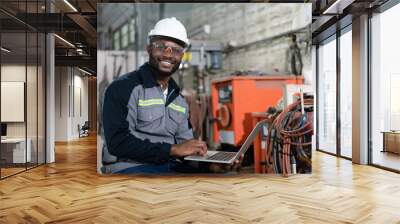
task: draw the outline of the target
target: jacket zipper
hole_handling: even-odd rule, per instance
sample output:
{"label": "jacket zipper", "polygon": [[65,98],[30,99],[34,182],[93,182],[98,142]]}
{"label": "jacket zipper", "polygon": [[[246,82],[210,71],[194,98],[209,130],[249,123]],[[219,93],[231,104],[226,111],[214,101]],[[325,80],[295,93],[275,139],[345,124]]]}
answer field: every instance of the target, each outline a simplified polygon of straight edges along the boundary
{"label": "jacket zipper", "polygon": [[166,107],[169,99],[169,98],[175,90],[176,89],[172,89],[172,91],[167,95],[165,105]]}

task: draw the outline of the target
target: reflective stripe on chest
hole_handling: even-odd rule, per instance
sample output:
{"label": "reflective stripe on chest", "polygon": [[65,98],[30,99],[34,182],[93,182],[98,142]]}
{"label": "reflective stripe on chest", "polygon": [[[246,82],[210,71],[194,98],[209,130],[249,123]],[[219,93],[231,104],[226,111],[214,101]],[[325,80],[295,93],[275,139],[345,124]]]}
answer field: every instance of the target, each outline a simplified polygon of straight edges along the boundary
{"label": "reflective stripe on chest", "polygon": [[[138,106],[140,107],[144,107],[156,105],[165,105],[165,103],[163,99],[157,99],[157,98],[155,99],[139,100]],[[171,109],[178,112],[186,114],[186,108],[182,106],[178,105],[174,103],[171,103],[167,106]]]}
{"label": "reflective stripe on chest", "polygon": [[141,100],[139,99],[138,107],[139,106],[143,106],[141,107],[156,105],[164,105],[165,103],[163,99],[155,99]]}

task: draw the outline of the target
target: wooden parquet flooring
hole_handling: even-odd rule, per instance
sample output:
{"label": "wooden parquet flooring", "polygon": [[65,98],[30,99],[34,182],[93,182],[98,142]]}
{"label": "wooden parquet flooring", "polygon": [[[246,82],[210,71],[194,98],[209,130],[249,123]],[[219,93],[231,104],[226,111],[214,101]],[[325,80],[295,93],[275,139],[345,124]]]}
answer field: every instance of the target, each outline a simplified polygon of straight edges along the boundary
{"label": "wooden parquet flooring", "polygon": [[88,137],[76,142],[57,144],[56,163],[42,166],[21,174],[0,181],[0,223],[174,223],[295,223],[400,223],[400,175],[372,167],[355,165],[348,161],[317,152],[313,156],[313,174],[292,176],[288,178],[272,175],[204,176],[149,177],[141,176],[101,176],[96,173],[96,146],[95,137]]}

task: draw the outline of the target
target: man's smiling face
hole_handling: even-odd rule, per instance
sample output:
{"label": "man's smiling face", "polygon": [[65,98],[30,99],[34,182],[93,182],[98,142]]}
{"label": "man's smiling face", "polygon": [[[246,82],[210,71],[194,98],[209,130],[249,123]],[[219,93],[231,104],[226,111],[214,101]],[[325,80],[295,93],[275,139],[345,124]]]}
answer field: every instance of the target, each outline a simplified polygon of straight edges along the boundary
{"label": "man's smiling face", "polygon": [[155,69],[163,76],[170,76],[178,69],[182,59],[184,53],[184,49],[182,46],[172,39],[163,37],[156,37],[151,39],[150,45],[146,48],[149,55],[149,64]]}

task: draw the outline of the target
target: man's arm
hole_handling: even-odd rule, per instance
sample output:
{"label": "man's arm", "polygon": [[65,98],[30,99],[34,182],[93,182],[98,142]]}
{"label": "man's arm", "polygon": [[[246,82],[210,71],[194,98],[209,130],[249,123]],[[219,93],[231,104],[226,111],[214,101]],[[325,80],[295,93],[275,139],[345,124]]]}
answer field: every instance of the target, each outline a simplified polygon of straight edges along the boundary
{"label": "man's arm", "polygon": [[126,158],[145,163],[161,164],[166,162],[170,158],[171,144],[165,143],[153,143],[148,140],[142,140],[131,134],[129,128],[129,124],[126,119],[128,111],[127,107],[132,88],[128,85],[120,82],[129,82],[126,80],[120,80],[113,83],[107,88],[105,95],[103,107],[103,122],[104,134],[109,152],[114,155],[120,158]]}

